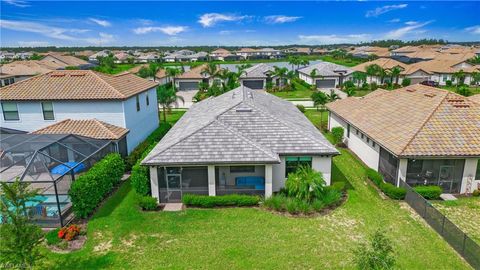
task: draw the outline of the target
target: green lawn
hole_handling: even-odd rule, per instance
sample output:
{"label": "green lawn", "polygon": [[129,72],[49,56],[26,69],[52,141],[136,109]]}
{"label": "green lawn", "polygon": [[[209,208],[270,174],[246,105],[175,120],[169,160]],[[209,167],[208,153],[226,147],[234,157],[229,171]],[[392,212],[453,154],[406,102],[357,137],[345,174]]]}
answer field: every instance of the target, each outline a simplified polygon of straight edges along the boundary
{"label": "green lawn", "polygon": [[[475,87],[469,86],[469,89],[471,93],[471,95],[480,94],[480,87]],[[440,88],[448,90],[456,93],[457,87],[455,86],[440,86]]]}
{"label": "green lawn", "polygon": [[112,70],[108,70],[102,67],[98,66],[93,68],[95,70],[103,73],[110,74],[117,74],[128,70],[140,64],[116,64],[114,68]]}
{"label": "green lawn", "polygon": [[439,210],[444,214],[463,231],[468,235],[475,241],[480,244],[480,197],[462,197],[455,201],[442,201],[434,203],[435,207]]}
{"label": "green lawn", "polygon": [[[341,148],[341,155],[334,157],[332,176],[334,180],[347,182],[349,187],[347,202],[328,215],[312,218],[291,218],[275,214],[256,208],[188,209],[183,212],[140,212],[136,205],[136,197],[128,181],[101,207],[88,224],[88,240],[84,249],[68,254],[57,254],[45,251],[46,259],[42,269],[96,269],[100,268],[117,269],[226,269],[293,269],[355,269],[352,249],[378,228],[383,228],[394,243],[399,269],[469,269],[465,262],[431,229],[415,215],[406,209],[403,203],[382,199],[374,188],[367,183],[365,167],[346,150]],[[316,122],[319,116],[313,111],[308,111],[307,116]]]}
{"label": "green lawn", "polygon": [[296,87],[294,91],[286,91],[272,92],[272,94],[281,98],[286,99],[305,99],[310,100],[312,95],[313,91],[298,82],[299,81],[292,80],[292,84]]}
{"label": "green lawn", "polygon": [[341,59],[336,59],[329,55],[325,55],[320,57],[320,59],[323,61],[330,62],[345,66],[350,67],[352,67],[367,61],[366,59],[355,58],[349,59],[351,58]]}

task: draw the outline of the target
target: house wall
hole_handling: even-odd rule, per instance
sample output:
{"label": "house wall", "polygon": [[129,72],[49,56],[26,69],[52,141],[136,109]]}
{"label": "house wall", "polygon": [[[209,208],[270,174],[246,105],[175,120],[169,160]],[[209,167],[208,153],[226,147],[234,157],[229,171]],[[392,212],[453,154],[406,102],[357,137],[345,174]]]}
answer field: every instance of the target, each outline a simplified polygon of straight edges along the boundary
{"label": "house wall", "polygon": [[253,172],[243,172],[235,173],[230,172],[230,166],[222,166],[218,167],[219,169],[219,180],[221,179],[225,179],[226,181],[226,185],[229,185],[234,186],[235,184],[235,179],[236,177],[245,176],[258,176],[265,177],[265,166],[263,165],[256,165],[255,167],[255,171]]}
{"label": "house wall", "polygon": [[284,156],[280,156],[280,160],[281,160],[280,164],[273,164],[272,169],[273,188],[273,192],[278,192],[281,188],[285,186],[285,179],[286,181],[285,174],[285,158]]}
{"label": "house wall", "polygon": [[330,132],[334,127],[343,127],[345,136],[344,140],[350,150],[356,154],[366,165],[373,169],[378,171],[379,160],[380,146],[370,138],[364,134],[362,139],[362,133],[359,129],[357,135],[357,129],[351,126],[350,129],[350,136],[351,137],[347,138],[347,134],[348,124],[342,119],[334,113],[330,112],[329,115],[329,128]]}
{"label": "house wall", "polygon": [[[153,88],[149,90],[139,94],[140,110],[137,112],[136,105],[136,96],[132,96],[123,103],[123,109],[125,116],[125,122],[124,126],[131,131],[127,134],[127,142],[128,154],[140,143],[147,138],[149,134],[153,132],[159,126],[158,113],[158,107],[157,102],[156,89]],[[149,106],[146,105],[146,98],[148,92]]]}
{"label": "house wall", "polygon": [[[314,79],[308,75],[303,73],[299,72],[299,78],[311,85],[315,84],[316,79],[317,80],[328,79],[335,79],[335,86],[338,86],[339,84],[339,77],[337,76],[322,76]],[[352,79],[350,75],[347,76],[346,75],[343,79],[344,82]]]}
{"label": "house wall", "polygon": [[53,101],[53,104],[55,120],[44,120],[40,101],[17,102],[17,105],[20,121],[5,121],[3,115],[3,111],[0,109],[0,119],[2,127],[10,128],[20,130],[31,132],[66,119],[90,119],[94,118],[108,123],[122,127],[125,127],[125,123],[123,111],[122,101]]}

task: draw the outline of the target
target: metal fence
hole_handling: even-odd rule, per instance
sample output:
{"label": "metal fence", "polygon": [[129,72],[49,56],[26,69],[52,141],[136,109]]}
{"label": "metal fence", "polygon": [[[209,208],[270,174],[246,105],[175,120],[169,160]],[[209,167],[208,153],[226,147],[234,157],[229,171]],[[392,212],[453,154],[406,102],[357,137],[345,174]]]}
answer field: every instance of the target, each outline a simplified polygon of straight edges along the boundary
{"label": "metal fence", "polygon": [[474,269],[480,269],[480,246],[475,242],[444,215],[434,207],[425,199],[415,191],[408,184],[401,180],[399,184],[407,190],[405,201],[437,232],[463,257]]}

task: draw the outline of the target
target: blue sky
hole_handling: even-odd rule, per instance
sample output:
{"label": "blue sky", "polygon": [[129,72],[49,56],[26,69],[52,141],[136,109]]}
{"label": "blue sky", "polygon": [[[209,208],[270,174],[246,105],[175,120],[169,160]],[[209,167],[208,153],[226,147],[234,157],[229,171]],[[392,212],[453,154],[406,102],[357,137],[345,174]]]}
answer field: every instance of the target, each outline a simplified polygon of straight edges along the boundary
{"label": "blue sky", "polygon": [[341,2],[310,1],[306,2],[239,2],[138,2],[52,1],[46,2],[22,0],[1,0],[0,37],[2,46],[135,46],[210,45],[261,46],[291,44],[314,44],[351,43],[381,39],[394,39],[411,40],[423,38],[442,38],[451,41],[480,41],[480,2],[415,2],[405,1],[373,2],[369,1]]}

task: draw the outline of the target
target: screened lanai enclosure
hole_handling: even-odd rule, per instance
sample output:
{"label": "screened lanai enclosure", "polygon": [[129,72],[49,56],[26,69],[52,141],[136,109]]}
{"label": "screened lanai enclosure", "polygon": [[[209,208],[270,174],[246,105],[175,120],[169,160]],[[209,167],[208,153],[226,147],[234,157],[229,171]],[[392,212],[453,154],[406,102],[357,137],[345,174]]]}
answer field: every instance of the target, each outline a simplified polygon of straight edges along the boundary
{"label": "screened lanai enclosure", "polygon": [[[30,184],[30,188],[38,190],[40,194],[27,203],[28,213],[39,226],[46,227],[59,227],[69,223],[73,217],[70,199],[68,193],[72,182],[106,155],[116,150],[115,144],[108,140],[98,140],[70,134],[64,135],[42,134],[17,134],[13,135],[1,135],[0,146],[0,182],[13,182],[17,179]],[[6,221],[2,217],[2,222]]]}

